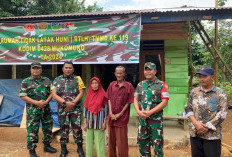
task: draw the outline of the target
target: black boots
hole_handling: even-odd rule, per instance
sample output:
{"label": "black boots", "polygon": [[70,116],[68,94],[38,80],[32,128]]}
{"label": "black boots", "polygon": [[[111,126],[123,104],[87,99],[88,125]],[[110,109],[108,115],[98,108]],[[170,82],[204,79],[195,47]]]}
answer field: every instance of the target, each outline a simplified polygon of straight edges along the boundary
{"label": "black boots", "polygon": [[82,143],[77,144],[78,148],[77,147],[77,151],[79,155],[79,157],[85,157],[85,155],[82,147]]}
{"label": "black boots", "polygon": [[66,145],[66,144],[61,144],[61,152],[60,157],[66,157],[67,153],[68,155],[68,151]]}
{"label": "black boots", "polygon": [[38,157],[35,151],[35,147],[34,149],[30,149],[29,151],[30,157]]}
{"label": "black boots", "polygon": [[[51,144],[44,144],[44,152],[55,153],[58,151],[54,148],[49,145]],[[29,151],[30,157],[38,157],[36,153],[35,148],[34,149],[30,149]]]}
{"label": "black boots", "polygon": [[58,151],[54,148],[49,145],[51,144],[44,144],[44,152],[55,153]]}

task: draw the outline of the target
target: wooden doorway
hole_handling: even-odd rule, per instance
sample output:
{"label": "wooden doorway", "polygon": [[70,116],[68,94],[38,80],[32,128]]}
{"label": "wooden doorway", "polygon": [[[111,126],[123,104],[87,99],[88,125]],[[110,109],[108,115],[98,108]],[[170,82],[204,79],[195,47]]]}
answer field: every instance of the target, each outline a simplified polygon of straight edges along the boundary
{"label": "wooden doorway", "polygon": [[165,73],[164,64],[165,66],[164,61],[164,50],[143,50],[145,51],[140,51],[140,58],[139,71],[140,75],[139,76],[139,80],[141,81],[145,79],[143,72],[144,72],[144,64],[147,62],[152,62],[156,64],[157,71],[157,75],[156,73],[157,78],[163,81],[165,80]]}

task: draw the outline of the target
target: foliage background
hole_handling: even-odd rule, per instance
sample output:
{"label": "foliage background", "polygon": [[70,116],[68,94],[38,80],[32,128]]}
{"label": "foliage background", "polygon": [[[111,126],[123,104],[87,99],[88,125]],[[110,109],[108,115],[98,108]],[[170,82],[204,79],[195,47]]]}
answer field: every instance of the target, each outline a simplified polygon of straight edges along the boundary
{"label": "foliage background", "polygon": [[94,5],[85,6],[85,0],[1,0],[0,11],[0,17],[5,17],[22,16],[41,15],[56,14],[77,13],[81,13],[102,11],[103,9],[104,8],[98,6],[97,3],[92,4]]}

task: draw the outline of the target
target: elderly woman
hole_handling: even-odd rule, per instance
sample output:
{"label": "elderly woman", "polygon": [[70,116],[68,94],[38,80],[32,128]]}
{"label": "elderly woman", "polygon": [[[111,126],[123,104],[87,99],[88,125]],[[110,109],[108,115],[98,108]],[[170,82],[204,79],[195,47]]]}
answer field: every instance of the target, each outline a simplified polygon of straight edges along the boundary
{"label": "elderly woman", "polygon": [[100,81],[97,77],[93,77],[90,81],[90,87],[87,93],[87,94],[84,105],[85,106],[84,113],[84,131],[87,131],[86,138],[86,156],[88,157],[92,157],[93,155],[93,144],[95,144],[96,151],[97,153],[97,157],[105,157],[105,137],[106,121],[108,114],[108,109],[106,103],[107,105],[108,100],[105,92],[101,85]]}

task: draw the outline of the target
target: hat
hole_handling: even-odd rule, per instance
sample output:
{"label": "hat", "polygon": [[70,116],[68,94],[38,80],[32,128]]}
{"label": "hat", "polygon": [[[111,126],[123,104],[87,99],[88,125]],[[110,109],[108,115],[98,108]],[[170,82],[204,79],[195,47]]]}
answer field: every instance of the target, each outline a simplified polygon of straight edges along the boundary
{"label": "hat", "polygon": [[144,69],[146,68],[146,67],[153,70],[153,69],[156,70],[156,65],[155,64],[151,62],[147,62],[146,64],[145,62]]}
{"label": "hat", "polygon": [[38,67],[42,68],[40,67],[42,67],[40,62],[35,62],[31,63],[31,68]]}
{"label": "hat", "polygon": [[214,75],[214,69],[210,67],[208,67],[207,66],[202,68],[195,74],[209,75]]}

